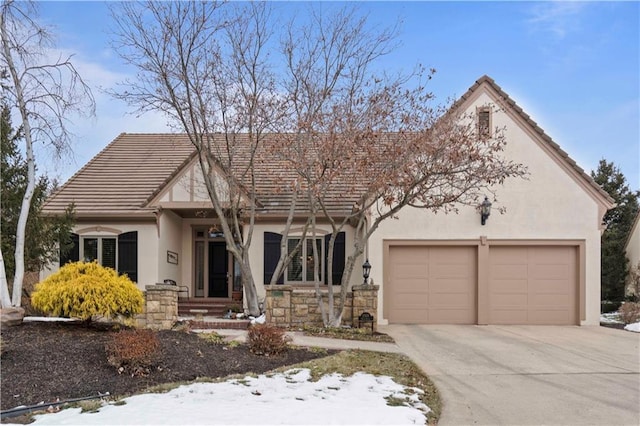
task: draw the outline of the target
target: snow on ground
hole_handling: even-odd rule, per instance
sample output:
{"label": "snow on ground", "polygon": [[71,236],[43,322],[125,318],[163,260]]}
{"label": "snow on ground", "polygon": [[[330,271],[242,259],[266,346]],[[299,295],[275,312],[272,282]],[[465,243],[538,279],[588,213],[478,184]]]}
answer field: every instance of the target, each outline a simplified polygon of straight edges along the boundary
{"label": "snow on ground", "polygon": [[639,332],[640,334],[640,322],[636,322],[636,323],[629,324],[624,327],[625,330],[635,332]]}
{"label": "snow on ground", "polygon": [[25,316],[23,319],[24,322],[80,322],[81,320],[74,318],[49,317],[33,316]]}
{"label": "snow on ground", "polygon": [[[605,313],[601,314],[600,321],[601,323],[618,324],[624,324],[618,312],[613,312],[609,313]],[[640,322],[628,324],[624,327],[624,330],[635,332],[640,332]]]}
{"label": "snow on ground", "polygon": [[605,313],[601,313],[600,320],[601,323],[623,323],[621,319],[620,320],[620,315],[616,310],[615,312]]}
{"label": "snow on ground", "polygon": [[[325,375],[317,382],[310,381],[310,370],[299,369],[269,376],[247,377],[219,383],[198,383],[182,386],[162,394],[142,394],[103,406],[97,413],[80,413],[80,408],[65,409],[57,413],[38,415],[32,425],[186,425],[258,424],[311,425],[347,424],[380,425],[425,424],[428,407],[419,401],[418,394],[421,390],[400,385],[387,376],[376,376],[359,372],[348,378],[338,374]],[[393,405],[387,405],[390,397]]]}

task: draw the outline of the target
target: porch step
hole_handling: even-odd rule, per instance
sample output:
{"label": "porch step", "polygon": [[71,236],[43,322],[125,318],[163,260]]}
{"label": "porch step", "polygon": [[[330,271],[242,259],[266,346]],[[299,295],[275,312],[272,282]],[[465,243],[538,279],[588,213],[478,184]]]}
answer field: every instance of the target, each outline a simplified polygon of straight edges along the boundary
{"label": "porch step", "polygon": [[229,320],[214,318],[206,318],[201,321],[192,320],[189,322],[192,329],[235,329],[246,330],[250,324],[250,320]]}
{"label": "porch step", "polygon": [[178,298],[178,316],[188,316],[193,315],[192,310],[206,310],[207,312],[202,315],[206,317],[215,317],[222,318],[227,311],[229,306],[241,304],[241,302],[233,301],[230,299],[219,299],[213,301],[209,299],[183,298]]}

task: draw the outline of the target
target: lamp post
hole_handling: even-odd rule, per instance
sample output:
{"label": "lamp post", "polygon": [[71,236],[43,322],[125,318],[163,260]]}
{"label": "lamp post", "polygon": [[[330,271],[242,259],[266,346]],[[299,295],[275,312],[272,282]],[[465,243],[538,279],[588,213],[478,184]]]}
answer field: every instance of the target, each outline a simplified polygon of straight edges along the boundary
{"label": "lamp post", "polygon": [[370,275],[371,266],[367,258],[365,262],[362,266],[363,270],[363,276],[364,280],[363,285],[368,285],[368,279]]}
{"label": "lamp post", "polygon": [[481,205],[480,207],[481,213],[481,225],[485,225],[486,221],[490,215],[492,203],[487,199],[489,198],[485,196],[484,200]]}

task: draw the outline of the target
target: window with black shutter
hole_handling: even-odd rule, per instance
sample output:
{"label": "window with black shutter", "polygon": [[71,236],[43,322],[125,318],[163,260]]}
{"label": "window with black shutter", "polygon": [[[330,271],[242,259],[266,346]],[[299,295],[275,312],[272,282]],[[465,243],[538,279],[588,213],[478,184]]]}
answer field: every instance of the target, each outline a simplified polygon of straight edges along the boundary
{"label": "window with black shutter", "polygon": [[118,235],[118,274],[127,274],[132,281],[137,282],[138,280],[138,231],[133,231]]}
{"label": "window with black shutter", "polygon": [[[277,233],[265,232],[264,235],[264,284],[266,285],[270,284],[277,265],[280,258],[280,246],[282,239],[282,235]],[[280,284],[284,284],[284,277],[282,274],[275,283]]]}
{"label": "window with black shutter", "polygon": [[[340,285],[344,271],[345,263],[346,245],[345,232],[339,232],[336,236],[333,247],[334,251],[332,269],[332,285]],[[331,235],[330,234],[325,236],[325,284],[328,284],[328,276],[327,272],[329,255],[328,250],[329,242]]]}

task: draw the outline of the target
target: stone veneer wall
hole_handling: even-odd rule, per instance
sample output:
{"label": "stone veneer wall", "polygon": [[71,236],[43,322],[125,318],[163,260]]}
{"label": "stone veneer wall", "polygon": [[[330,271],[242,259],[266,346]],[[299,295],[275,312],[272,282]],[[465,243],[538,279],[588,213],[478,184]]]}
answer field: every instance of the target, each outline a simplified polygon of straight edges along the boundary
{"label": "stone veneer wall", "polygon": [[[266,308],[267,322],[280,327],[322,326],[323,322],[314,287],[296,287],[288,285],[275,285],[273,286],[265,286],[267,295],[266,300]],[[377,294],[380,286],[360,285],[352,288],[351,292],[347,293],[347,300],[344,307],[342,321],[344,325],[358,326],[358,316],[366,311],[374,316],[374,331],[376,326],[377,314]],[[324,286],[321,290],[323,297],[325,309],[328,305],[328,289]],[[340,302],[341,296],[339,286],[334,291],[334,301],[336,305]]]}
{"label": "stone veneer wall", "polygon": [[136,323],[138,327],[160,330],[165,329],[171,329],[178,319],[178,286],[157,284],[155,285],[147,285],[144,292],[145,298],[145,303],[143,308],[143,312],[135,317]]}

